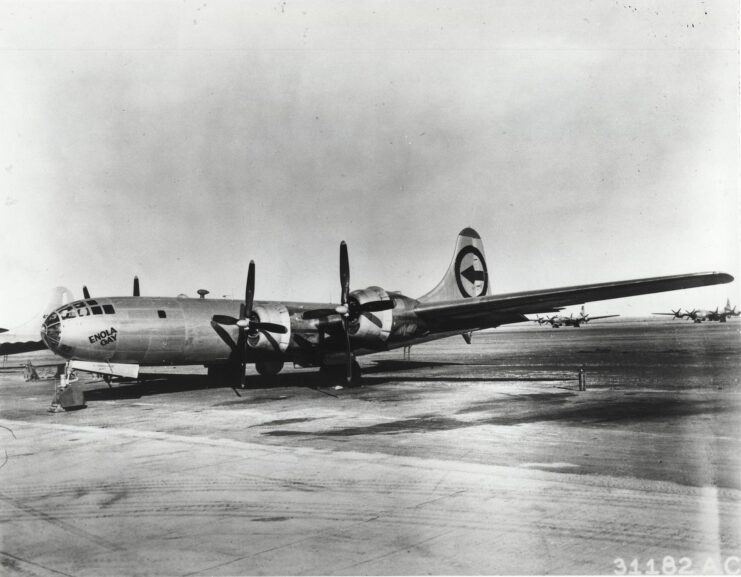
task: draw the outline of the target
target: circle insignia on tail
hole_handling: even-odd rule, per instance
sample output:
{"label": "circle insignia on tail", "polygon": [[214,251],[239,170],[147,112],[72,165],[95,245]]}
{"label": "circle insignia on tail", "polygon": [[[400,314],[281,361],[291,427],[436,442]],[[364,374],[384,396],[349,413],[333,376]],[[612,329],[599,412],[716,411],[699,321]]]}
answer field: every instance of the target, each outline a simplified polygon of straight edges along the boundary
{"label": "circle insignia on tail", "polygon": [[483,254],[474,246],[466,246],[460,250],[456,258],[455,265],[455,276],[459,290],[462,296],[467,298],[481,296],[486,294],[488,287],[488,272]]}

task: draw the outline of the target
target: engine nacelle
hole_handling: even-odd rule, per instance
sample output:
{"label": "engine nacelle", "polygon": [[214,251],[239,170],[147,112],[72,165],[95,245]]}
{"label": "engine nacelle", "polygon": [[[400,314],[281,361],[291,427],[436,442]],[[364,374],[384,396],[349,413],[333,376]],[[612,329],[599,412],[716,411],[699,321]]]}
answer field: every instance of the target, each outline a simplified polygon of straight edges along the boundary
{"label": "engine nacelle", "polygon": [[287,328],[287,332],[283,334],[264,332],[259,332],[256,336],[248,337],[248,344],[250,348],[260,350],[272,352],[283,352],[287,349],[291,339],[291,329],[290,314],[287,308],[282,305],[271,304],[255,306],[253,310],[253,317],[257,317],[258,321],[272,323],[282,325]]}
{"label": "engine nacelle", "polygon": [[[354,339],[360,339],[371,342],[385,342],[388,338],[392,328],[393,320],[393,310],[387,310],[378,312],[362,312],[358,318],[351,320],[348,326],[348,333]],[[391,300],[387,292],[379,287],[374,286],[361,290],[352,291],[349,295],[349,301],[355,301],[361,305],[367,302],[378,301],[386,301]]]}

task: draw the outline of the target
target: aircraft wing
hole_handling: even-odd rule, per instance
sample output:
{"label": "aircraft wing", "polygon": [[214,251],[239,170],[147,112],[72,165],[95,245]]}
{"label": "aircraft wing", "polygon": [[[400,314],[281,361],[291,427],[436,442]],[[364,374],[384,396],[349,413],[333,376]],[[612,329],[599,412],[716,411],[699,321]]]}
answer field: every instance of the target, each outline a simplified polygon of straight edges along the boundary
{"label": "aircraft wing", "polygon": [[539,313],[555,307],[563,307],[593,301],[597,301],[726,283],[730,282],[734,279],[730,274],[715,272],[689,274],[658,277],[521,292],[444,301],[422,303],[413,309],[417,315],[435,328],[443,327],[452,329],[473,327],[496,326],[523,320],[522,315]]}
{"label": "aircraft wing", "polygon": [[23,341],[18,340],[14,341],[7,340],[7,341],[0,341],[0,356],[2,356],[23,353],[48,349],[42,340],[35,341],[31,340]]}

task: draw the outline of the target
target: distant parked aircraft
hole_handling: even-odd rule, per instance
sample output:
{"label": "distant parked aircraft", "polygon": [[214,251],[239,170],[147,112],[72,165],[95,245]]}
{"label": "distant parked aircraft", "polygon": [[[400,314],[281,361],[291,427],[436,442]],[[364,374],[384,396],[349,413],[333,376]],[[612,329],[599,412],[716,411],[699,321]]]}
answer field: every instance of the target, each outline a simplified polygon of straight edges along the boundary
{"label": "distant parked aircraft", "polygon": [[676,311],[672,310],[672,313],[651,313],[655,315],[662,315],[671,316],[675,319],[689,319],[698,324],[705,321],[726,323],[729,318],[741,315],[741,311],[737,311],[735,306],[731,307],[730,300],[728,298],[722,313],[717,306],[714,311],[699,309],[687,310],[682,314],[681,308]]}
{"label": "distant parked aircraft", "polygon": [[670,313],[651,313],[655,315],[668,316],[672,316],[673,319],[680,319],[689,318],[689,313],[685,312],[683,313],[681,307],[675,311],[672,308]]}
{"label": "distant parked aircraft", "polygon": [[582,305],[579,315],[574,317],[573,312],[570,316],[559,315],[555,315],[551,317],[542,317],[538,316],[533,322],[536,322],[541,325],[546,324],[550,324],[554,328],[559,328],[562,326],[569,326],[578,327],[591,321],[601,319],[615,317],[620,315],[609,315],[593,317],[585,313],[585,307]]}

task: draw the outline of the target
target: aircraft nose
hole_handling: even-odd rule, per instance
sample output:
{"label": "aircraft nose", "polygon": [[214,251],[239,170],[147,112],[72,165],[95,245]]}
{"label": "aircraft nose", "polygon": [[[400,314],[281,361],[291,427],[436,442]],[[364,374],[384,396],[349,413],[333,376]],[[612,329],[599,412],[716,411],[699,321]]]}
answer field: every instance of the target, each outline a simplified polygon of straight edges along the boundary
{"label": "aircraft nose", "polygon": [[49,349],[55,352],[59,349],[61,341],[61,322],[59,316],[56,312],[52,312],[45,319],[41,327],[41,338]]}

